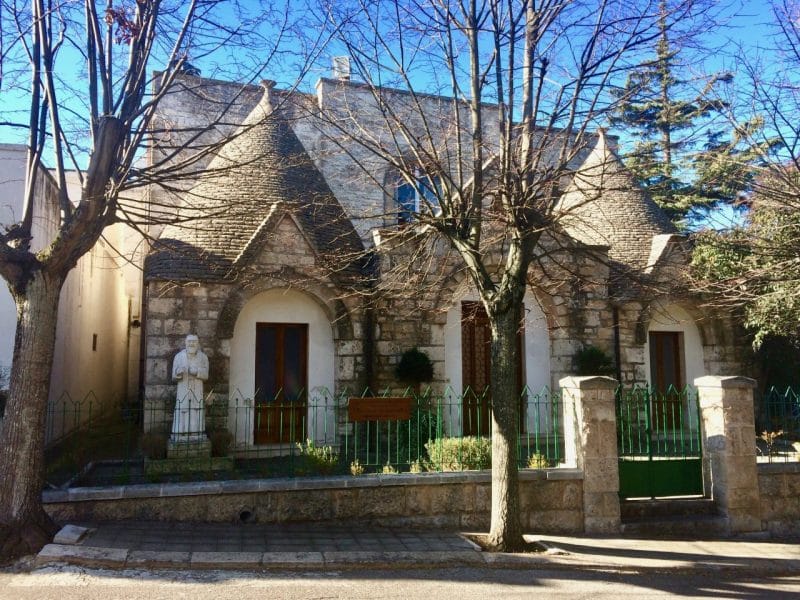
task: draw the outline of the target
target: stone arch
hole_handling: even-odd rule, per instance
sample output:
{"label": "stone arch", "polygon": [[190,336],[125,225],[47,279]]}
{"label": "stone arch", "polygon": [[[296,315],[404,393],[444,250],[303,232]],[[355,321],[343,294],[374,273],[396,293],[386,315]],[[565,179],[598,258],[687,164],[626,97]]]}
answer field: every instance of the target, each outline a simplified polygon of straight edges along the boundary
{"label": "stone arch", "polygon": [[[256,335],[258,323],[277,323],[275,327],[286,328],[298,324],[306,326],[305,358],[299,359],[307,365],[303,387],[306,391],[308,436],[321,441],[317,433],[332,431],[334,412],[327,409],[335,391],[337,375],[337,330],[331,319],[335,309],[308,292],[297,288],[276,286],[256,292],[248,293],[242,296],[245,300],[238,313],[231,337],[228,342],[230,350],[229,385],[229,417],[236,443],[240,446],[253,444],[253,425],[252,400],[255,395],[256,365]],[[272,350],[279,353],[283,350]]]}
{"label": "stone arch", "polygon": [[[456,410],[464,389],[463,375],[462,320],[462,301],[478,301],[477,292],[463,274],[459,274],[451,279],[450,283],[440,296],[440,308],[447,310],[444,321],[441,325],[444,348],[444,377],[446,385],[454,392],[448,403],[451,407],[444,416],[447,426],[456,431],[461,431],[466,408]],[[552,344],[549,315],[531,286],[527,286],[524,300],[525,308],[525,319],[522,358],[522,381],[528,388],[532,396],[536,395],[545,387],[551,387],[552,363],[551,365]],[[541,425],[549,420],[538,414],[540,410],[547,412],[546,401],[526,406],[525,413],[527,430],[541,429]]]}
{"label": "stone arch", "polygon": [[255,281],[236,287],[227,298],[220,312],[217,327],[217,340],[228,340],[232,338],[236,321],[242,309],[250,299],[263,292],[276,289],[295,290],[303,292],[316,302],[327,315],[334,328],[335,339],[352,339],[354,332],[351,310],[331,287],[304,274],[297,273],[293,268],[286,267],[280,271],[281,277],[262,277]]}
{"label": "stone arch", "polygon": [[692,302],[677,298],[666,297],[658,300],[653,300],[643,305],[637,319],[635,332],[636,336],[636,342],[642,344],[646,343],[647,333],[652,319],[658,316],[659,309],[668,306],[677,306],[686,313],[697,328],[704,346],[719,342],[719,333],[716,329],[718,324],[715,319],[711,318],[698,309]]}
{"label": "stone arch", "polygon": [[644,374],[647,382],[653,385],[652,376],[650,333],[678,333],[680,341],[679,356],[681,362],[681,369],[685,384],[692,384],[694,379],[705,374],[705,348],[708,344],[709,331],[700,325],[703,321],[694,307],[684,301],[667,298],[651,302],[643,308],[637,328],[637,337],[641,332],[641,342],[644,348]]}

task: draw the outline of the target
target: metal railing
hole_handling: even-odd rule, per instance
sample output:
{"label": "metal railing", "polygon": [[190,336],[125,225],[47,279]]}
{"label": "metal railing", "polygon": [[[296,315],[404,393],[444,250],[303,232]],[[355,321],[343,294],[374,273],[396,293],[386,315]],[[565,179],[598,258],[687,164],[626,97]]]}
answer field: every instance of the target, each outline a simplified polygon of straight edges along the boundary
{"label": "metal railing", "polygon": [[617,392],[617,412],[618,446],[620,457],[688,457],[701,456],[701,438],[696,389],[689,386],[679,389],[670,386],[665,392],[659,392],[650,387],[636,386],[632,388],[619,388]]}
{"label": "metal railing", "polygon": [[[220,478],[289,477],[340,474],[415,472],[489,468],[491,451],[490,400],[488,393],[458,392],[448,389],[441,392],[405,390],[402,394],[365,390],[358,394],[344,392],[334,395],[322,388],[290,396],[280,393],[267,401],[245,397],[237,391],[227,395],[213,391],[201,400],[193,398],[177,404],[173,395],[146,399],[142,405],[105,407],[99,412],[97,399],[88,395],[84,402],[56,402],[49,407],[48,428],[81,423],[79,430],[66,436],[49,451],[48,481],[58,487],[82,477],[81,484],[101,485],[125,482]],[[520,399],[518,463],[521,468],[542,468],[559,466],[564,459],[563,410],[560,394],[546,388],[535,394],[526,388]],[[183,459],[192,463],[193,474],[147,476],[143,463]],[[375,414],[352,418],[350,398],[389,399],[387,418]],[[206,423],[204,436],[173,434],[175,410],[193,414],[197,422]],[[213,460],[224,456],[230,459],[228,467],[220,468]],[[390,406],[395,399],[406,407],[399,413]],[[58,439],[58,430],[49,435]]]}
{"label": "metal railing", "polygon": [[758,458],[760,462],[795,462],[800,461],[800,395],[797,391],[790,388],[780,390],[773,387],[766,391],[757,402],[756,429],[756,443]]}

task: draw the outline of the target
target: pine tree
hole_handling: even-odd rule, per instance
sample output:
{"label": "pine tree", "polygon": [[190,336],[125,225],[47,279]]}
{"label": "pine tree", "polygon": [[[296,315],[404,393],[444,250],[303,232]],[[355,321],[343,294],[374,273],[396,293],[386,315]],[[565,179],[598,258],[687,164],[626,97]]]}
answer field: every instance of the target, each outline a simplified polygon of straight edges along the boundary
{"label": "pine tree", "polygon": [[648,190],[653,198],[670,216],[676,223],[681,224],[693,209],[708,207],[728,198],[721,189],[706,185],[698,185],[698,180],[703,179],[702,170],[707,163],[703,158],[705,152],[713,152],[720,143],[721,131],[706,131],[707,143],[700,148],[698,131],[711,122],[725,107],[725,103],[712,97],[712,92],[718,84],[730,82],[733,77],[728,73],[715,74],[707,78],[702,90],[694,89],[698,80],[681,78],[682,63],[679,59],[680,47],[671,40],[672,31],[667,23],[668,6],[666,0],[660,3],[660,33],[654,46],[655,56],[653,60],[643,65],[641,70],[628,76],[625,86],[617,92],[619,103],[611,122],[623,130],[623,136],[637,140],[626,157],[626,164]]}

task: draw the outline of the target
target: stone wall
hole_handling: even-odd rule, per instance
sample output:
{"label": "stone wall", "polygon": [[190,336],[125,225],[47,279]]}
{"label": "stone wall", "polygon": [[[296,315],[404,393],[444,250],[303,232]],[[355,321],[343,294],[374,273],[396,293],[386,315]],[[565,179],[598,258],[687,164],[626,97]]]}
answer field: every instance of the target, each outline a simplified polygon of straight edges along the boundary
{"label": "stone wall", "polygon": [[762,529],[767,530],[776,535],[795,535],[800,533],[800,463],[758,464],[758,483],[760,498]]}
{"label": "stone wall", "polygon": [[[753,377],[750,358],[751,351],[739,324],[731,315],[718,311],[712,311],[700,307],[696,298],[661,296],[650,301],[632,300],[618,305],[621,377],[623,385],[644,384],[649,378],[646,367],[648,328],[653,311],[659,311],[658,304],[662,306],[677,306],[688,314],[699,333],[702,346],[702,364],[698,370],[702,372],[725,376],[743,374]],[[679,330],[684,323],[676,323],[675,330]],[[690,373],[686,384],[692,383]]]}
{"label": "stone wall", "polygon": [[[275,523],[297,521],[352,521],[360,524],[471,529],[488,529],[491,500],[491,485],[489,472],[467,472],[412,475],[369,475],[358,477],[336,477],[289,481],[265,480],[129,486],[44,492],[44,504],[48,513],[58,522],[76,521],[137,520],[215,522],[246,522]],[[522,522],[525,531],[541,533],[579,533],[583,531],[583,490],[580,471],[562,469],[543,471],[525,471],[520,474]]]}

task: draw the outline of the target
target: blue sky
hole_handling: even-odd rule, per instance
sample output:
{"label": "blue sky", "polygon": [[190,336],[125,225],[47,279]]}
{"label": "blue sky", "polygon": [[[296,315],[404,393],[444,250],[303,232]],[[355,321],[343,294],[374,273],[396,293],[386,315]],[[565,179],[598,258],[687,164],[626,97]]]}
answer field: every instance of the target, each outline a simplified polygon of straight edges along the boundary
{"label": "blue sky", "polygon": [[[738,46],[743,46],[753,53],[759,52],[772,42],[767,24],[771,17],[769,5],[764,2],[749,0],[742,4],[716,3],[712,9],[718,13],[716,21],[721,24],[716,31],[706,34],[703,41],[716,50],[704,65],[694,63],[690,68],[701,72],[727,69],[735,72],[737,66],[735,56]],[[204,75],[225,79],[236,79],[242,74],[232,72],[233,65],[245,63],[232,51],[222,55],[204,59],[192,58],[192,62],[200,68]],[[23,90],[12,90],[6,82],[0,92],[0,121],[5,120],[24,123],[27,119],[25,94]],[[294,80],[296,63],[290,54],[280,56],[287,64],[272,63],[267,76],[286,86],[291,85]],[[320,76],[329,76],[331,55],[343,53],[341,49],[332,46],[322,53],[315,65],[310,70],[304,85],[309,86]],[[0,143],[21,143],[25,141],[25,130],[0,126]],[[61,56],[75,73],[79,73],[83,68],[80,55],[75,50]],[[81,114],[85,114],[82,97],[77,96],[70,101],[70,108]],[[287,48],[297,49],[299,44],[287,38]],[[260,33],[266,38],[270,37],[271,29],[262,27]],[[622,140],[623,146],[627,141],[623,134]],[[420,81],[424,88],[426,82]],[[253,6],[259,3],[249,2]]]}

